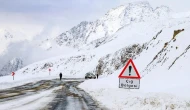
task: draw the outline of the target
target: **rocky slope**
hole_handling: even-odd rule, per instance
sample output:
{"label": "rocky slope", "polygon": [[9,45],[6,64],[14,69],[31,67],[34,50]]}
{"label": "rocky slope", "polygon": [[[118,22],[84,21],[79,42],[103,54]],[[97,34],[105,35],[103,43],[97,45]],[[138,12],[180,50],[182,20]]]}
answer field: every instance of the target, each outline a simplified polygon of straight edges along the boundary
{"label": "rocky slope", "polygon": [[101,75],[108,75],[113,73],[117,70],[122,69],[120,68],[124,67],[128,60],[132,58],[132,59],[136,59],[138,56],[146,47],[145,45],[134,44],[129,46],[128,46],[117,51],[111,54],[109,54],[99,59],[98,64],[93,72],[93,73]]}

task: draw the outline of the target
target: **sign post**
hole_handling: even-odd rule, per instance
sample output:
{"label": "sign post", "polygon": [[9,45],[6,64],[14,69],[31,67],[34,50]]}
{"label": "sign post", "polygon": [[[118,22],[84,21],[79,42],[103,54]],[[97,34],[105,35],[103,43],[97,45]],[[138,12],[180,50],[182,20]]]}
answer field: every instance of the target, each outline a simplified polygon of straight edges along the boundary
{"label": "sign post", "polygon": [[127,63],[126,65],[118,77],[119,77],[119,88],[132,89],[139,89],[140,87],[140,76],[131,58]]}
{"label": "sign post", "polygon": [[14,77],[15,73],[13,71],[12,73],[13,79],[14,81]]}
{"label": "sign post", "polygon": [[50,74],[51,68],[50,70],[49,68],[49,76]]}

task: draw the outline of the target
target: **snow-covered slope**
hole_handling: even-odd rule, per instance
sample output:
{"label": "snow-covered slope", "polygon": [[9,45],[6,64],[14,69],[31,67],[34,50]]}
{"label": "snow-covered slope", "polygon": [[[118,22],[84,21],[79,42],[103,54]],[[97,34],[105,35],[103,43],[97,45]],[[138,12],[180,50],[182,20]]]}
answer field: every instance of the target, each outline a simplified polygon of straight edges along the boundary
{"label": "snow-covered slope", "polygon": [[16,71],[22,68],[23,67],[23,63],[22,59],[18,58],[15,58],[10,61],[5,65],[3,67],[0,71],[0,76],[10,75],[12,71],[13,72]]}
{"label": "snow-covered slope", "polygon": [[[140,90],[128,90],[118,88],[119,82],[118,76],[122,70],[122,68],[116,71],[110,76],[102,78],[98,80],[90,80],[85,82],[79,86],[87,91],[96,99],[111,109],[119,109],[123,110],[128,109],[159,109],[157,110],[164,109],[190,109],[189,103],[190,101],[189,93],[190,91],[190,82],[189,78],[190,76],[190,72],[188,68],[188,64],[190,60],[190,44],[189,40],[190,26],[190,19],[188,16],[187,18],[173,19],[167,20],[160,24],[160,22],[156,22],[151,25],[159,23],[156,27],[157,28],[147,27],[139,30],[138,25],[141,29],[141,24],[135,24],[135,27],[130,29],[126,27],[117,34],[124,39],[124,35],[132,34],[131,37],[125,40],[125,43],[129,44],[138,43],[140,44],[145,43],[145,47],[140,54],[134,61],[138,70],[142,76],[141,81]],[[109,64],[113,61],[105,58],[104,60],[104,64],[108,64],[105,69],[109,69],[113,67],[113,66]],[[120,46],[124,43],[122,40],[120,38]],[[142,26],[146,26],[144,22]],[[135,29],[135,31],[131,30]],[[143,31],[143,33],[140,32]]]}

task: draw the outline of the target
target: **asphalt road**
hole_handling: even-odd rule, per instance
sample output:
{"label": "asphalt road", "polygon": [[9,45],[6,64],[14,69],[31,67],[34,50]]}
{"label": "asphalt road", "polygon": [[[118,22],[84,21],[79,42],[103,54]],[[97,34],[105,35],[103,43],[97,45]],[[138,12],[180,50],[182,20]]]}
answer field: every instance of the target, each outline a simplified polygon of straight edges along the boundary
{"label": "asphalt road", "polygon": [[84,81],[81,79],[64,79],[61,81],[60,81],[57,79],[53,80],[43,80],[33,83],[29,83],[21,86],[15,87],[8,89],[4,90],[0,90],[0,105],[10,101],[19,99],[24,97],[31,96],[37,93],[49,90],[56,87],[60,87],[61,89],[56,90],[53,94],[56,96],[52,99],[54,100],[47,100],[48,102],[49,103],[39,110],[107,110],[106,108],[99,106],[97,102],[94,100],[92,98],[89,94],[79,88],[77,88],[77,85]]}

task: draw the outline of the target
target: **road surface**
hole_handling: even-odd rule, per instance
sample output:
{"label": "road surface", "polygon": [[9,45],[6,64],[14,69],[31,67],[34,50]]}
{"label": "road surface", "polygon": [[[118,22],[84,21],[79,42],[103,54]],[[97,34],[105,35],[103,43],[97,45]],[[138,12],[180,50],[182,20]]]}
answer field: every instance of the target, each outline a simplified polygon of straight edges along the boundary
{"label": "road surface", "polygon": [[77,89],[77,85],[84,81],[83,79],[64,79],[61,81],[57,79],[53,79],[55,80],[42,80],[34,83],[30,83],[20,86],[4,90],[0,90],[0,109],[3,110],[21,110],[25,109],[30,110],[108,110],[105,108],[100,106],[97,102],[93,100],[91,96],[84,91],[78,88]]}

